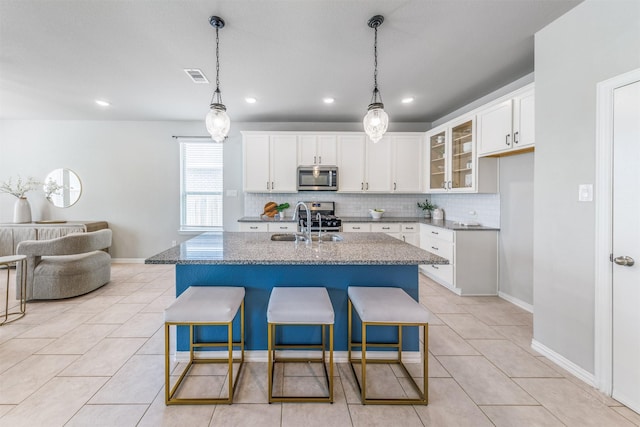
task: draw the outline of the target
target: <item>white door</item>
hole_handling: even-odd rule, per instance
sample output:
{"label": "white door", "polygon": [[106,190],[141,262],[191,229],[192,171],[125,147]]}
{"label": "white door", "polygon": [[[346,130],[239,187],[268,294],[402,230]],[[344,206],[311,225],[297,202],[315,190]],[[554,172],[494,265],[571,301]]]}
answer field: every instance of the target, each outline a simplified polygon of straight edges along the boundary
{"label": "white door", "polygon": [[613,372],[612,397],[636,411],[640,413],[640,167],[640,89],[640,81],[614,90],[613,165],[613,312]]}

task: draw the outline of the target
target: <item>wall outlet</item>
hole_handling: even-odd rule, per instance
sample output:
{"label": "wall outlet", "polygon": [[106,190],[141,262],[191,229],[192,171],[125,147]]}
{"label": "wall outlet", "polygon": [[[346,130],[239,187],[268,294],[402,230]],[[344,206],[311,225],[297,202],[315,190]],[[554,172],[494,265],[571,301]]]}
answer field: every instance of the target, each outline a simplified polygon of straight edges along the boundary
{"label": "wall outlet", "polygon": [[177,243],[176,240],[172,240],[171,243],[172,248],[174,245],[175,247]]}

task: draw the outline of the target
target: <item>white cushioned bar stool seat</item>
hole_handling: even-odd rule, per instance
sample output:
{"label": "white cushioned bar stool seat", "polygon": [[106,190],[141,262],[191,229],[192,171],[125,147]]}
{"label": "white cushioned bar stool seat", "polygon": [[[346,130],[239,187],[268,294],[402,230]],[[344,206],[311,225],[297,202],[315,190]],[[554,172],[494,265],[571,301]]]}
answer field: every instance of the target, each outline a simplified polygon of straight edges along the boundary
{"label": "white cushioned bar stool seat", "polygon": [[[333,402],[333,352],[334,310],[327,290],[323,287],[273,287],[270,297],[267,312],[268,336],[268,385],[269,403],[274,402]],[[322,362],[328,391],[326,396],[273,396],[273,383],[274,367],[277,362],[285,363],[290,362]],[[297,343],[277,344],[276,336],[277,326],[312,325],[321,327],[321,344],[303,344]],[[310,356],[300,357],[276,357],[276,350],[322,350],[322,358],[315,358]],[[329,352],[328,371],[326,361],[326,329],[327,325],[329,330]]]}
{"label": "white cushioned bar stool seat", "polygon": [[[201,404],[232,403],[234,390],[244,362],[244,303],[245,289],[241,287],[211,286],[192,286],[185,290],[164,312],[165,328],[165,401],[166,405],[177,404]],[[228,387],[227,397],[176,397],[177,392],[193,365],[203,363],[228,363]],[[172,325],[189,327],[189,361],[172,388],[170,385],[170,357],[169,353],[170,329]],[[226,340],[211,342],[195,342],[194,327],[211,326],[227,327]],[[194,349],[209,347],[226,347],[226,352],[220,351],[207,351],[211,355],[223,353],[226,357],[196,357]],[[238,312],[240,326],[239,341],[234,341],[233,324]],[[233,363],[239,363],[239,368],[234,381]],[[240,352],[240,358],[233,358],[233,348],[238,348]]]}
{"label": "white cushioned bar stool seat", "polygon": [[[428,333],[429,311],[400,288],[392,287],[371,287],[349,286],[348,291],[348,353],[349,361],[361,394],[362,404],[428,404]],[[400,365],[415,390],[417,397],[381,397],[371,398],[367,397],[367,363],[391,363]],[[402,326],[422,326],[424,347],[421,356],[423,367],[423,384],[421,390],[413,377],[409,373],[402,361]],[[367,326],[389,326],[398,328],[396,341],[383,343],[367,343]],[[367,347],[394,348],[397,354],[397,358],[385,358],[367,359]],[[361,322],[361,342],[353,342],[353,314],[354,310]],[[361,348],[361,358],[353,357],[352,351],[355,346]],[[361,363],[360,381],[354,367],[354,363]]]}

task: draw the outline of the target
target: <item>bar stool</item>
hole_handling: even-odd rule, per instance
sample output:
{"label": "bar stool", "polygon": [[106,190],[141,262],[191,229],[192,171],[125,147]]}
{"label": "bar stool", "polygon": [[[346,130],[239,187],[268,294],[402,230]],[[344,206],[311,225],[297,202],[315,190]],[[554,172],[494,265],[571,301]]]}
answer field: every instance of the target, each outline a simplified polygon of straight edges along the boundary
{"label": "bar stool", "polygon": [[[26,314],[26,278],[27,266],[26,255],[13,255],[0,257],[0,266],[5,267],[7,272],[6,279],[6,284],[5,305],[4,320],[0,324],[1,325],[12,322],[21,318]],[[10,267],[15,264],[17,281],[20,276],[20,283],[16,283],[16,299],[19,299],[19,306],[18,311],[9,312]],[[10,319],[9,321],[9,316],[17,316]],[[20,270],[20,274],[18,274],[18,270]]]}
{"label": "bar stool", "polygon": [[[429,313],[427,309],[412,298],[402,288],[386,287],[357,287],[349,286],[348,291],[348,357],[357,384],[360,389],[362,404],[428,404],[428,327]],[[406,376],[418,394],[419,398],[368,398],[366,389],[367,383],[367,374],[366,369],[367,363],[390,363],[400,365]],[[422,361],[423,365],[423,392],[419,387],[402,362],[402,326],[424,326]],[[367,343],[367,326],[382,326],[394,326],[398,328],[398,340],[391,343]],[[394,359],[377,359],[372,360],[367,358],[367,347],[373,347],[396,348],[398,357]],[[354,309],[362,322],[361,343],[353,342],[352,333],[353,320],[351,315]],[[360,359],[352,357],[352,347],[360,347],[362,355]],[[358,379],[353,363],[361,362],[361,384]]]}
{"label": "bar stool", "polygon": [[[165,327],[165,404],[197,404],[232,403],[234,390],[244,362],[244,303],[245,289],[241,287],[207,286],[192,286],[186,290],[164,311]],[[203,363],[228,363],[228,392],[227,397],[212,398],[181,398],[174,396],[193,365]],[[170,337],[169,333],[171,325],[184,325],[189,326],[189,362],[180,375],[172,389],[170,386],[170,376],[169,347]],[[195,342],[194,330],[196,326],[227,326],[227,337],[226,341],[206,342]],[[227,351],[225,358],[196,358],[194,354],[194,348],[226,347]],[[233,328],[233,322],[237,315],[240,310],[240,341],[234,341]],[[233,363],[239,363],[239,369],[235,382],[233,372]],[[240,348],[240,358],[233,358],[233,348]]]}
{"label": "bar stool", "polygon": [[[333,307],[326,288],[322,287],[273,287],[270,297],[267,312],[268,334],[268,395],[269,403],[276,402],[328,402],[333,403],[333,349],[334,327],[334,314]],[[328,396],[273,396],[273,383],[274,367],[277,362],[285,363],[289,362],[317,362],[322,363],[328,390]],[[276,344],[276,334],[277,326],[291,326],[316,325],[321,326],[321,344]],[[297,358],[289,357],[276,357],[276,351],[281,349],[304,350],[322,349],[322,358],[304,357]],[[327,373],[326,358],[326,325],[329,329],[329,365]]]}

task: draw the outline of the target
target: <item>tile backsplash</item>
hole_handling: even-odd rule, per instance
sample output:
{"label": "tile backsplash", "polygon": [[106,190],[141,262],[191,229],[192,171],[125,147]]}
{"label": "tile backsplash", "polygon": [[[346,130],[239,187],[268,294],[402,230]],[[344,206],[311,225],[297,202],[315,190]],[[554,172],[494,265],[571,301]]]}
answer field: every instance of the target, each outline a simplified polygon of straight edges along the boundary
{"label": "tile backsplash", "polygon": [[[302,193],[274,193],[266,194],[244,193],[244,215],[252,217],[259,216],[262,212],[264,205],[270,201],[281,203],[287,202],[292,206],[288,213],[293,214],[292,209],[297,201],[334,201],[336,205],[336,212],[338,216],[347,217],[355,217],[368,216],[368,209],[379,208],[385,209],[385,216],[392,217],[411,217],[422,216],[423,212],[417,206],[417,201],[424,201],[427,197],[438,207],[443,209],[445,213],[445,219],[453,221],[464,221],[472,219],[485,226],[500,227],[500,194],[494,194],[348,194],[333,192],[306,192]],[[469,212],[476,211],[475,217]]]}

